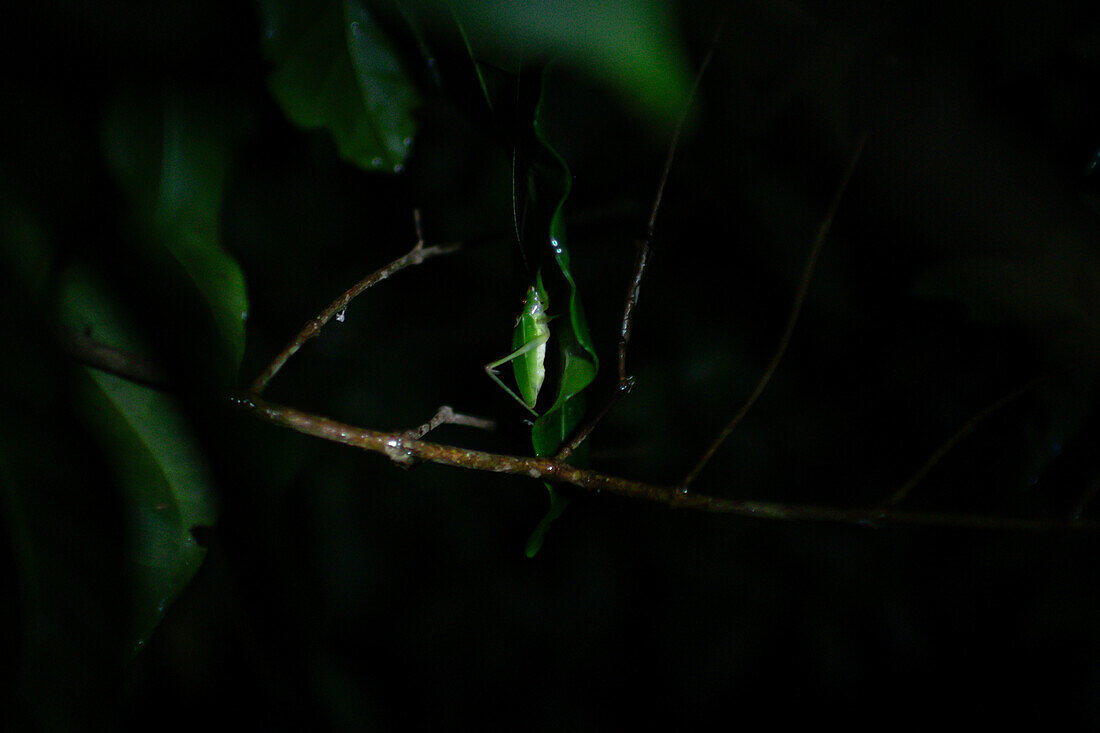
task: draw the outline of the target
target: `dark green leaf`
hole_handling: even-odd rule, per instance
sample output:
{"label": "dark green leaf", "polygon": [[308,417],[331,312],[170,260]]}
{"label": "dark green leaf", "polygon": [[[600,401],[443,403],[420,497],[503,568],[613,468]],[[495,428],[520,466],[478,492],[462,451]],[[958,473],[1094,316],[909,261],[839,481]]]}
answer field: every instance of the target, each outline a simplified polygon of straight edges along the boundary
{"label": "dark green leaf", "polygon": [[[538,282],[553,269],[560,277],[560,291],[566,294],[567,311],[564,318],[557,318],[556,334],[561,357],[561,370],[557,394],[551,407],[535,421],[532,431],[533,448],[537,456],[552,456],[580,425],[585,413],[583,391],[595,378],[598,367],[598,358],[587,327],[576,284],[572,274],[566,242],[563,209],[571,187],[571,176],[565,162],[548,143],[540,126],[541,88],[533,114],[532,135],[526,141],[533,148],[517,158],[528,163],[522,173],[526,182],[523,209],[529,216],[524,217],[521,229],[529,238],[523,242],[531,255],[526,259],[540,263]],[[533,557],[540,547],[551,522],[561,514],[569,501],[548,485],[552,506],[527,543],[527,557]],[[553,265],[540,266],[544,259],[552,259]],[[553,258],[541,257],[548,251]],[[573,461],[581,456],[574,454]]]}
{"label": "dark green leaf", "polygon": [[[129,526],[128,557],[132,567],[132,643],[136,648],[145,642],[169,605],[196,572],[205,553],[191,535],[192,528],[214,524],[213,493],[208,469],[174,399],[154,390],[87,367],[88,380],[80,388],[84,415],[105,454],[109,457],[115,477],[125,495]],[[92,332],[97,340],[119,349],[142,353],[142,345],[125,316],[97,282],[75,268],[62,277],[59,319],[68,328]]]}
{"label": "dark green leaf", "polygon": [[557,396],[551,408],[534,424],[533,438],[536,455],[552,455],[577,427],[584,414],[581,392],[594,380],[598,369],[598,358],[588,330],[576,283],[573,276],[566,240],[563,209],[571,187],[571,176],[565,162],[548,143],[542,130],[540,117],[541,103],[535,109],[533,124],[536,143],[543,152],[528,171],[529,190],[559,192],[554,199],[543,245],[552,255],[567,292],[567,318],[561,318],[556,330],[562,361],[562,369]]}
{"label": "dark green leaf", "polygon": [[114,174],[128,194],[140,244],[150,250],[163,249],[182,266],[209,308],[234,374],[243,355],[248,304],[244,278],[236,262],[220,246],[219,219],[225,179],[233,149],[252,119],[249,114],[227,100],[187,95],[168,90],[142,96],[119,97],[104,115],[103,136],[104,152]]}
{"label": "dark green leaf", "polygon": [[627,103],[647,118],[671,125],[681,109],[690,87],[691,73],[665,4],[644,0],[531,0],[523,3],[506,0],[484,0],[477,2],[442,2],[438,0],[422,0],[416,4],[420,13],[444,25],[457,22],[466,45],[483,60],[503,69],[517,70],[525,63],[541,59],[570,66],[612,88]]}
{"label": "dark green leaf", "polygon": [[400,172],[409,153],[416,125],[412,115],[419,98],[388,38],[360,0],[313,2],[302,0],[260,0],[266,54],[275,67],[269,81],[272,92],[290,119],[305,128],[325,127],[332,134],[343,157],[368,170]]}
{"label": "dark green leaf", "polygon": [[544,542],[547,533],[553,521],[560,517],[570,502],[568,498],[548,486],[551,506],[530,536],[525,547],[525,553],[528,558],[532,558],[537,554]]}

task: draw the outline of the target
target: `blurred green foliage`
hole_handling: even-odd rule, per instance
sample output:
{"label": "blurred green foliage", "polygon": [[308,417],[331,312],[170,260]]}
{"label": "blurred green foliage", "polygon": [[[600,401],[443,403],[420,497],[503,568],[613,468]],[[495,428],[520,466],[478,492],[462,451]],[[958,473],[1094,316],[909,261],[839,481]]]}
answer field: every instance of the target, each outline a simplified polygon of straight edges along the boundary
{"label": "blurred green foliage", "polygon": [[[1097,187],[1087,170],[1096,150],[1100,36],[1092,3],[983,3],[973,6],[601,2],[199,3],[29,4],[13,10],[6,68],[42,71],[10,76],[0,155],[0,484],[2,488],[5,693],[15,729],[75,730],[226,725],[353,728],[451,727],[494,719],[535,728],[622,728],[640,710],[647,724],[689,727],[731,721],[730,700],[788,713],[794,696],[817,724],[826,708],[859,720],[978,715],[1051,725],[1052,708],[1076,725],[1097,723],[1095,538],[747,523],[598,498],[576,502],[533,564],[516,552],[546,500],[541,485],[426,466],[404,473],[380,460],[243,419],[222,399],[228,387],[253,376],[299,327],[353,281],[408,250],[416,206],[430,242],[465,241],[464,253],[401,274],[355,303],[273,381],[271,397],[360,425],[403,428],[421,423],[441,404],[499,419],[493,435],[443,428],[439,440],[506,452],[530,451],[522,414],[479,369],[505,349],[527,281],[513,244],[512,158],[520,125],[506,80],[526,63],[553,61],[541,129],[574,178],[567,208],[571,267],[597,354],[611,357],[633,252],[693,66],[725,27],[671,177],[629,356],[638,386],[594,437],[592,463],[603,471],[674,482],[748,392],[771,353],[812,234],[854,140],[867,128],[870,144],[830,237],[789,355],[759,405],[700,481],[699,489],[726,496],[852,505],[885,497],[963,420],[1040,371],[1059,375],[991,420],[937,469],[911,500],[917,508],[1059,517],[1100,474],[1096,453]],[[178,389],[169,397],[78,365],[60,347],[62,326],[155,359]],[[1030,713],[1003,704],[1005,696],[1054,702]],[[614,379],[602,373],[588,390],[601,396]]]}
{"label": "blurred green foliage", "polygon": [[415,128],[414,113],[419,97],[391,43],[360,1],[348,0],[341,2],[306,2],[295,0],[266,0],[260,3],[267,59],[275,66],[269,82],[271,90],[288,116],[301,127],[326,127],[334,136],[343,157],[365,168],[401,172],[410,148]]}

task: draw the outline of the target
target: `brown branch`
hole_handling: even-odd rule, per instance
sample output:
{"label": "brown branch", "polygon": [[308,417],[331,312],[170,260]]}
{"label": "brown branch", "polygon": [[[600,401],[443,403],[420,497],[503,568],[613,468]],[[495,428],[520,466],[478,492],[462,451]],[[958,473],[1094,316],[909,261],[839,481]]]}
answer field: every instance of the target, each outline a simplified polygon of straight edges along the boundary
{"label": "brown branch", "polygon": [[459,249],[458,244],[426,247],[420,231],[419,212],[414,212],[414,220],[419,240],[410,252],[358,282],[344,293],[315,318],[306,323],[298,334],[291,341],[256,378],[250,386],[250,391],[259,395],[287,361],[292,356],[308,341],[318,335],[320,331],[334,316],[342,321],[347,306],[356,297],[374,285],[409,266],[418,265],[432,257],[453,252]]}
{"label": "brown branch", "polygon": [[[1042,531],[1083,529],[1100,530],[1100,520],[1083,520],[1079,516],[1100,485],[1098,480],[1075,505],[1069,518],[1024,518],[900,510],[890,507],[839,507],[727,499],[691,492],[685,488],[647,483],[578,468],[558,460],[510,456],[433,443],[412,437],[419,431],[388,432],[365,429],[267,401],[253,393],[241,393],[231,396],[233,404],[264,421],[322,439],[383,454],[392,461],[407,468],[423,462],[502,473],[570,485],[596,493],[602,492],[665,504],[670,507],[764,519],[858,524],[875,527],[892,524],[936,526],[977,529]],[[129,380],[146,384],[155,373],[134,364],[146,364],[142,358],[101,344],[88,345],[88,336],[75,341],[84,344],[74,356],[93,368],[109,371]],[[481,420],[460,415],[453,421],[438,413],[429,424],[444,422],[477,423]],[[164,382],[153,386],[166,387]]]}
{"label": "brown branch", "polygon": [[816,263],[844,193],[853,174],[866,142],[866,132],[859,140],[827,211],[817,230],[790,313],[778,346],[770,362],[749,397],[704,453],[682,482],[682,487],[690,486],[719,448],[729,436],[763,393],[778,367],[789,345],[809,288]]}
{"label": "brown branch", "polygon": [[887,507],[851,508],[727,499],[690,492],[681,487],[653,484],[582,469],[557,460],[503,455],[412,439],[402,432],[392,433],[361,428],[266,401],[256,395],[245,393],[232,398],[236,405],[261,420],[318,438],[378,453],[405,467],[427,462],[469,469],[508,474],[573,486],[591,492],[604,492],[630,498],[658,502],[677,508],[774,520],[832,522],[882,526],[890,524],[939,526],[980,529],[1044,531],[1074,529],[1100,529],[1100,521],[1053,518],[1033,519],[899,510]]}

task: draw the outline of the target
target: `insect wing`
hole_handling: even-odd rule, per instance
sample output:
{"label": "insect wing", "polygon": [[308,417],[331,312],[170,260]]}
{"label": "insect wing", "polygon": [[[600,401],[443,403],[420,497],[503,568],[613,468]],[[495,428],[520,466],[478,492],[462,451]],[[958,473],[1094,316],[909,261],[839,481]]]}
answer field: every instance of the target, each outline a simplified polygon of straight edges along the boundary
{"label": "insect wing", "polygon": [[517,351],[530,344],[538,344],[512,361],[517,386],[524,403],[533,409],[545,378],[546,343],[549,336],[548,318],[544,309],[545,300],[533,285],[529,290],[524,307],[516,326],[514,334],[513,347]]}

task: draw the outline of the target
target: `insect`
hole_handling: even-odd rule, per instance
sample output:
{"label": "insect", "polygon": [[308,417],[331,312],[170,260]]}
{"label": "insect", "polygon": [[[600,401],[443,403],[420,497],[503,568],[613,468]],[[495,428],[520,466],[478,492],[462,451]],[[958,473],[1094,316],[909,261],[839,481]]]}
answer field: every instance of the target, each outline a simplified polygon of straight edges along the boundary
{"label": "insect", "polygon": [[[546,378],[546,355],[550,332],[550,321],[556,317],[547,313],[549,299],[541,270],[536,270],[534,284],[529,287],[513,332],[513,353],[484,366],[487,375],[536,418],[531,424],[532,442],[535,455],[543,457],[554,455],[568,436],[577,428],[584,413],[582,391],[594,378],[598,363],[576,296],[572,298],[569,317],[565,318],[557,334],[562,353],[563,368],[556,398],[541,416],[535,409],[539,394]],[[546,483],[551,505],[526,542],[525,553],[531,559],[538,553],[553,522],[560,517],[570,502],[567,496]],[[497,369],[510,362],[513,366],[517,391],[513,391],[498,375]],[[555,251],[563,256],[557,261],[569,284],[573,285],[561,240],[554,237]]]}
{"label": "insect", "polygon": [[[485,366],[487,375],[535,417],[540,417],[535,409],[538,395],[545,380],[545,367],[546,349],[550,334],[549,322],[554,317],[546,313],[548,297],[540,272],[536,277],[535,284],[529,287],[523,307],[515,325],[513,339],[513,353]],[[527,542],[525,552],[528,558],[534,557],[543,543],[551,523],[560,516],[570,501],[547,484],[551,505],[549,510],[533,531]],[[497,374],[496,369],[511,361],[519,394],[506,385]],[[561,440],[554,440],[551,445],[544,444],[546,439],[539,437],[538,422],[533,437],[537,455],[545,455],[548,448],[554,451]]]}
{"label": "insect", "polygon": [[[534,408],[540,391],[545,379],[545,364],[547,344],[550,336],[549,321],[554,317],[547,314],[548,297],[540,274],[533,285],[529,287],[523,307],[515,325],[513,339],[513,352],[503,358],[485,365],[486,374],[534,416],[539,416]],[[496,371],[499,366],[512,362],[518,394],[505,384]]]}

